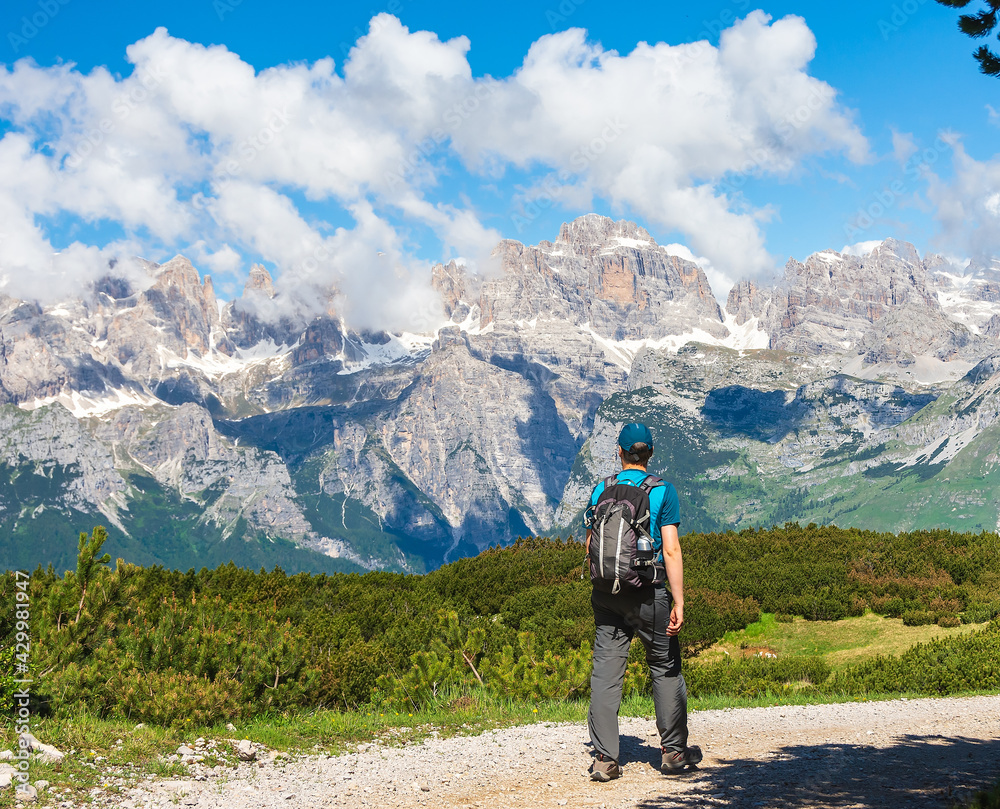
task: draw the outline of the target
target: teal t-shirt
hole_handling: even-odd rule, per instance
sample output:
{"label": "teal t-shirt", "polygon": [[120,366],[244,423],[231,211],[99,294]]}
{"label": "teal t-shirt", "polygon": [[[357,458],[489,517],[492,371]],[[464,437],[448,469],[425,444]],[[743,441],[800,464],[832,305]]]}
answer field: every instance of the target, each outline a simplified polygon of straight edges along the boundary
{"label": "teal t-shirt", "polygon": [[[665,525],[680,525],[679,500],[675,487],[666,480],[660,485],[655,486],[650,493],[650,531],[653,541],[654,551],[657,559],[662,558],[662,537],[660,529]],[[650,473],[639,470],[624,470],[617,475],[619,482],[640,485]],[[605,488],[605,483],[602,479],[594,489],[590,502],[591,507],[596,505],[598,499]]]}

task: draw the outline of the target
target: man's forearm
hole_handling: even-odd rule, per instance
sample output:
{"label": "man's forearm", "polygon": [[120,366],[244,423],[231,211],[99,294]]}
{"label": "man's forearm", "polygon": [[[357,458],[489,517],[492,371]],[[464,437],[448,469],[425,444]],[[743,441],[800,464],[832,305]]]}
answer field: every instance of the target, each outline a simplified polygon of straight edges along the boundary
{"label": "man's forearm", "polygon": [[665,557],[667,578],[674,603],[684,605],[683,576],[683,568],[679,552],[675,561],[670,556]]}
{"label": "man's forearm", "polygon": [[676,527],[672,525],[661,528],[661,533],[663,544],[663,552],[667,578],[673,599],[676,604],[683,605],[684,601],[683,576],[683,565],[682,554]]}

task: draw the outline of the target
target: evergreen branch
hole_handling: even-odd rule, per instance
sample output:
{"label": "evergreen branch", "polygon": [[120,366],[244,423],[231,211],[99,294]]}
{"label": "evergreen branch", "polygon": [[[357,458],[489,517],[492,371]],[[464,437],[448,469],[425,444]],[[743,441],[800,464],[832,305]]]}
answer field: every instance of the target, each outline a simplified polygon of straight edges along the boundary
{"label": "evergreen branch", "polygon": [[940,4],[950,8],[963,8],[967,6],[971,0],[936,0]]}
{"label": "evergreen branch", "polygon": [[76,618],[74,623],[78,623],[82,614],[88,586],[98,565],[110,563],[110,555],[106,553],[99,557],[97,555],[107,537],[107,533],[103,526],[95,526],[88,541],[87,533],[81,532],[79,537],[78,550],[77,579],[81,588],[81,595]]}
{"label": "evergreen branch", "polygon": [[980,71],[986,75],[991,76],[1000,76],[1000,58],[995,54],[986,46],[981,46],[974,54],[980,65]]}
{"label": "evergreen branch", "polygon": [[975,15],[963,15],[959,17],[959,27],[962,32],[967,35],[974,38],[980,38],[988,35],[997,26],[997,12],[992,9],[988,10],[984,10]]}

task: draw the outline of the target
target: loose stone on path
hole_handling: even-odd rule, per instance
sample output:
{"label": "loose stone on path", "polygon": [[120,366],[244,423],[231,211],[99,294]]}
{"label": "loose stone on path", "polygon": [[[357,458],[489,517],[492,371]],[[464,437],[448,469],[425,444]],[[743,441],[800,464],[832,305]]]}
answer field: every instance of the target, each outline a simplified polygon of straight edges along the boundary
{"label": "loose stone on path", "polygon": [[895,809],[916,805],[947,805],[1000,778],[1000,697],[961,698],[706,711],[690,714],[691,743],[703,746],[705,759],[697,770],[682,776],[662,776],[652,719],[621,719],[623,777],[606,785],[590,781],[587,773],[591,752],[585,724],[540,724],[496,730],[473,737],[433,738],[401,749],[366,743],[364,749],[338,756],[304,755],[285,760],[265,757],[216,772],[195,763],[207,780],[146,781],[121,796],[106,795],[95,800],[96,805],[168,808],[178,804],[231,809],[268,809],[272,807],[376,807],[452,809],[504,806],[519,809],[553,806],[623,808],[796,805],[830,809],[852,806],[877,806]]}

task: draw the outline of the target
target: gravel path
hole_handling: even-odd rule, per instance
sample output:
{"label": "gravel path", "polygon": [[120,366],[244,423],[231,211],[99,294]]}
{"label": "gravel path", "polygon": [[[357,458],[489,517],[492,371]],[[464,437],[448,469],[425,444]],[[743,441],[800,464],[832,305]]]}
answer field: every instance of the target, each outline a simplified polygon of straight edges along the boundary
{"label": "gravel path", "polygon": [[516,807],[639,807],[649,809],[672,807],[944,807],[1000,777],[1000,697],[967,698],[703,711],[690,717],[691,743],[702,745],[706,756],[698,770],[681,776],[661,776],[651,719],[622,719],[624,777],[606,784],[590,782],[587,772],[591,755],[584,724],[542,724],[491,731],[476,737],[433,739],[404,748],[374,747],[335,757],[313,756],[242,763],[235,769],[196,769],[191,780],[149,781],[116,798],[95,801],[127,807],[224,807],[231,809],[274,807],[418,807],[425,809]]}

